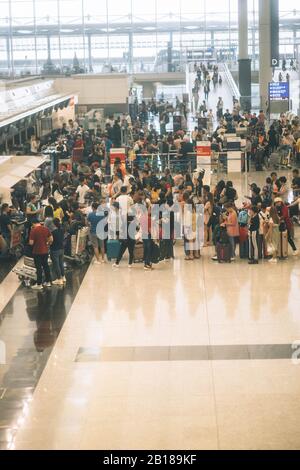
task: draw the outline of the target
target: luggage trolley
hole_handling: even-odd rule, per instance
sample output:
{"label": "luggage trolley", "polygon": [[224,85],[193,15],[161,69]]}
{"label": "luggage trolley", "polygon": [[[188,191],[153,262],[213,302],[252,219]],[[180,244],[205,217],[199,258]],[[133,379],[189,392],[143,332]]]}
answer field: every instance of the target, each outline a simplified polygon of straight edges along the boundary
{"label": "luggage trolley", "polygon": [[23,237],[25,230],[25,225],[28,219],[24,218],[13,218],[12,217],[11,222],[12,229],[10,242],[9,253],[13,256],[18,259],[23,255],[24,250]]}
{"label": "luggage trolley", "polygon": [[83,265],[88,262],[90,262],[92,257],[91,252],[89,248],[89,227],[81,227],[77,232],[77,234],[71,235],[71,248],[69,256],[65,254],[65,259],[68,261],[74,262],[78,265]]}
{"label": "luggage trolley", "polygon": [[[29,287],[37,283],[37,277],[35,265],[33,257],[29,255],[29,251],[26,256],[25,254],[23,260],[23,265],[19,266],[17,266],[12,270],[18,277],[24,287]],[[50,257],[49,258],[48,263],[51,270],[52,263]]]}
{"label": "luggage trolley", "polygon": [[14,272],[18,277],[24,287],[29,287],[34,284],[36,283],[37,279],[36,270],[33,258],[28,256],[24,256],[23,260],[23,264],[24,265],[13,268],[12,272]]}

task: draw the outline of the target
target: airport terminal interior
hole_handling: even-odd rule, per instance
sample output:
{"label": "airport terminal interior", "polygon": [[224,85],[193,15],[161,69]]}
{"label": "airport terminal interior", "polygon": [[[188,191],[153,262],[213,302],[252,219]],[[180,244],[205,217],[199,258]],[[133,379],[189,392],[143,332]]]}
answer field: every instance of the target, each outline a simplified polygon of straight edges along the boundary
{"label": "airport terminal interior", "polygon": [[47,0],[0,0],[0,450],[300,450],[300,9],[298,0]]}

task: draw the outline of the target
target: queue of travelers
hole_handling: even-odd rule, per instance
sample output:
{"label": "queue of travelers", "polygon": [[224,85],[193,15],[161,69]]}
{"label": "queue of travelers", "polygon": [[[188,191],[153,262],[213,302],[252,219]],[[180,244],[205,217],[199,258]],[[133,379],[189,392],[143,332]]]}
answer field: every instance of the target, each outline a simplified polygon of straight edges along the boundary
{"label": "queue of travelers", "polygon": [[[118,268],[125,252],[129,251],[129,267],[133,266],[136,256],[135,249],[139,246],[145,270],[153,270],[153,264],[160,260],[170,260],[174,258],[175,231],[183,239],[186,262],[199,259],[202,253],[196,241],[197,231],[202,230],[197,220],[197,206],[203,206],[203,247],[214,245],[216,250],[213,260],[233,262],[236,258],[236,245],[240,245],[240,257],[249,259],[250,264],[257,264],[260,258],[268,258],[275,263],[279,257],[286,258],[287,249],[284,243],[289,243],[295,256],[299,253],[294,240],[294,224],[299,222],[299,202],[300,186],[298,169],[294,169],[292,187],[288,188],[288,179],[273,172],[262,188],[253,183],[250,189],[251,195],[246,197],[242,205],[238,205],[239,196],[231,181],[218,181],[214,188],[203,183],[203,172],[195,172],[195,165],[187,164],[198,140],[210,140],[213,152],[221,152],[226,144],[226,132],[243,131],[246,137],[246,152],[245,165],[258,171],[266,167],[270,155],[282,148],[290,153],[291,161],[299,162],[300,146],[300,126],[298,118],[290,122],[284,114],[268,127],[265,112],[241,114],[239,104],[233,99],[233,110],[223,109],[224,105],[220,97],[216,119],[211,111],[212,131],[203,125],[197,125],[191,135],[183,128],[167,133],[164,126],[158,126],[154,118],[158,103],[153,99],[151,103],[140,107],[140,116],[121,115],[116,119],[112,116],[107,119],[104,129],[97,128],[96,132],[85,131],[76,121],[70,121],[52,135],[58,155],[59,169],[53,174],[45,173],[39,182],[33,181],[18,185],[12,194],[10,203],[2,204],[0,220],[1,241],[0,250],[5,253],[4,245],[8,246],[11,228],[10,217],[14,211],[24,211],[27,221],[25,238],[31,248],[37,271],[37,283],[34,289],[42,289],[42,278],[48,288],[52,283],[62,286],[66,283],[63,260],[67,233],[88,225],[96,264],[106,262],[109,242],[98,237],[97,228],[99,223],[104,225],[104,231],[113,233],[113,240],[120,242],[117,256],[108,258],[114,260],[113,267]],[[130,128],[133,141],[127,152],[126,162],[116,159],[112,169],[110,162],[110,150],[121,146],[122,132],[123,127]],[[143,209],[139,216],[134,239],[128,237],[130,226],[137,216],[133,209],[136,204]],[[74,160],[71,167],[64,161],[79,150],[80,158]],[[162,208],[157,220],[153,220],[152,208],[157,204]],[[48,267],[48,253],[52,259],[54,279],[50,279]],[[175,157],[171,168],[161,156],[171,154]],[[174,207],[178,208],[181,215],[179,230]],[[150,163],[147,155],[160,157]],[[117,240],[122,230],[127,236]],[[166,108],[170,104],[164,103],[165,112],[173,112]],[[181,109],[179,99],[174,108]]]}

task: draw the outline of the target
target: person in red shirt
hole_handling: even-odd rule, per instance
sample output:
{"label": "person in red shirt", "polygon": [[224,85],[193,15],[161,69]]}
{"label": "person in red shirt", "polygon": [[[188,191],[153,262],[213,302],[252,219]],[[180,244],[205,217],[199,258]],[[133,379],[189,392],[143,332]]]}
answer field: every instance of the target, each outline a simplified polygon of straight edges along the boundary
{"label": "person in red shirt", "polygon": [[284,204],[282,199],[280,197],[276,197],[274,201],[275,208],[280,219],[280,222],[284,224],[285,225],[284,230],[286,228],[288,236],[288,242],[290,245],[293,251],[293,256],[298,256],[299,253],[296,246],[292,236],[293,230],[293,223],[290,217],[289,216],[289,212],[288,207]]}
{"label": "person in red shirt", "polygon": [[44,226],[35,220],[33,223],[33,227],[30,232],[29,243],[32,247],[32,252],[37,273],[37,284],[31,287],[35,290],[42,290],[43,288],[42,282],[43,278],[43,270],[45,277],[45,287],[51,287],[51,278],[50,269],[48,263],[48,259],[49,247],[53,240],[52,236],[49,230]]}

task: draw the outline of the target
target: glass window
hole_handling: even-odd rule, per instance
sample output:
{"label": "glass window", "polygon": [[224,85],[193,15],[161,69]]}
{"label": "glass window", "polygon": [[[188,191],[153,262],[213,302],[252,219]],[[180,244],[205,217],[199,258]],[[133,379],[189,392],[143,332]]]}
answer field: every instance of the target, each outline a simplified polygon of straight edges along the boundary
{"label": "glass window", "polygon": [[5,39],[1,38],[0,39],[0,73],[7,72],[7,58],[6,43]]}
{"label": "glass window", "polygon": [[[43,62],[48,58],[47,39],[48,38],[42,37],[38,37],[36,38],[37,50],[37,59]],[[52,54],[54,49],[56,49],[53,46],[53,38],[51,38],[51,56]]]}
{"label": "glass window", "polygon": [[163,3],[166,1],[164,0],[161,2],[157,2],[158,4],[156,5],[156,0],[147,0],[144,2],[140,0],[132,0],[133,23],[150,22],[155,22],[156,16],[156,12],[159,12]]}
{"label": "glass window", "polygon": [[176,22],[180,23],[181,5],[181,1],[179,0],[165,0],[159,3],[158,12],[158,21],[161,22]]}
{"label": "glass window", "polygon": [[58,22],[58,6],[57,0],[36,0],[35,8],[36,14],[36,24],[39,25],[48,25],[57,24]]}
{"label": "glass window", "polygon": [[118,22],[127,23],[131,21],[131,0],[109,0],[108,5],[108,10],[109,22],[112,23]]}
{"label": "glass window", "polygon": [[9,22],[9,5],[7,1],[1,1],[0,4],[1,8],[0,9],[0,26],[8,26]]}
{"label": "glass window", "polygon": [[107,59],[108,55],[107,42],[107,40],[105,36],[94,36],[91,38],[92,54],[93,59]]}
{"label": "glass window", "polygon": [[106,7],[106,0],[99,1],[93,0],[83,0],[84,2],[84,10],[85,22],[93,24],[98,23],[101,25],[106,25],[107,20]]}
{"label": "glass window", "polygon": [[299,18],[300,16],[300,9],[299,0],[279,0],[279,4],[280,18]]}
{"label": "glass window", "polygon": [[30,0],[13,0],[11,3],[12,25],[20,26],[24,26],[31,25],[34,23],[33,14],[33,2]]}
{"label": "glass window", "polygon": [[82,24],[82,0],[60,0],[59,5],[61,21],[61,24],[66,25],[66,27],[69,23],[70,25],[75,24]]}

